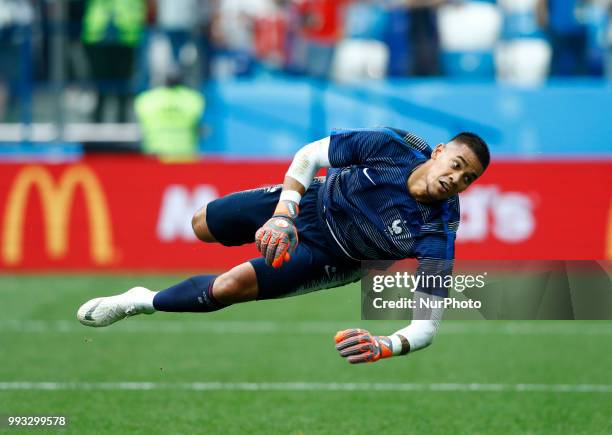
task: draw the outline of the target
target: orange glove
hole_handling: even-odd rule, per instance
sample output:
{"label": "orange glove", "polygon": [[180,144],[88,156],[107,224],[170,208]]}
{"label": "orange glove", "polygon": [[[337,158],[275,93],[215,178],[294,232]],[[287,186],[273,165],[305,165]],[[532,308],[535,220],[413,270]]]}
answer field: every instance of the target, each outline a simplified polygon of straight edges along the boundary
{"label": "orange glove", "polygon": [[290,201],[280,201],[272,218],[267,221],[256,233],[255,240],[257,248],[265,259],[267,264],[275,268],[281,267],[284,262],[289,261],[298,244],[298,235],[294,220],[298,213],[298,205]]}
{"label": "orange glove", "polygon": [[373,336],[367,330],[361,329],[348,329],[343,331],[339,331],[335,336],[336,349],[340,352],[340,356],[347,357],[348,362],[353,364],[378,361],[379,359],[386,358],[393,356],[391,339],[386,336]]}

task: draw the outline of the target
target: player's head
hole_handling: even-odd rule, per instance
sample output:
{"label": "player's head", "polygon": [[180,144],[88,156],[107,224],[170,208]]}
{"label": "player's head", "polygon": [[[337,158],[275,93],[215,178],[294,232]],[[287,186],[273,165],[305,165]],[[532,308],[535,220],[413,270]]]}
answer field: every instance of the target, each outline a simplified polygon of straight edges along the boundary
{"label": "player's head", "polygon": [[445,199],[464,191],[485,171],[490,161],[490,155],[488,147],[484,140],[474,133],[463,132],[453,137],[447,144],[440,144],[432,151],[431,164],[427,177],[427,192],[432,199],[439,200]]}

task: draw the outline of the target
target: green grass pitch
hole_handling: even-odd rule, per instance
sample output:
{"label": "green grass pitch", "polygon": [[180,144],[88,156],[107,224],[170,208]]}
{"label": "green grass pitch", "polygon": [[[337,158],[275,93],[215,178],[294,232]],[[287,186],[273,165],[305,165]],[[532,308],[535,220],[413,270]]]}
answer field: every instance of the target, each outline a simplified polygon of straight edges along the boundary
{"label": "green grass pitch", "polygon": [[[76,308],[88,298],[117,293],[138,284],[159,290],[185,277],[176,276],[0,276],[0,416],[17,415],[66,415],[70,421],[66,429],[37,429],[34,433],[174,434],[199,433],[324,434],[399,433],[447,434],[466,433],[577,434],[612,433],[612,322],[445,322],[433,346],[412,355],[354,367],[339,357],[333,347],[333,336],[337,329],[360,326],[379,334],[388,334],[405,325],[401,322],[367,322],[359,320],[359,289],[357,285],[281,300],[248,303],[211,314],[157,314],[132,318],[100,330],[81,326],[75,319]],[[415,386],[415,390],[337,390],[334,385],[346,386],[374,383]],[[15,382],[70,384],[74,387],[46,390],[12,388]],[[151,389],[119,389],[112,387],[125,382],[152,385]],[[192,389],[193,383],[217,383],[217,389]],[[521,391],[521,384],[539,384],[540,391]],[[0,428],[1,433],[27,433],[28,429]],[[254,391],[248,389],[267,385],[272,387]],[[571,385],[571,391],[563,391],[564,385]],[[585,385],[586,391],[575,391]]]}

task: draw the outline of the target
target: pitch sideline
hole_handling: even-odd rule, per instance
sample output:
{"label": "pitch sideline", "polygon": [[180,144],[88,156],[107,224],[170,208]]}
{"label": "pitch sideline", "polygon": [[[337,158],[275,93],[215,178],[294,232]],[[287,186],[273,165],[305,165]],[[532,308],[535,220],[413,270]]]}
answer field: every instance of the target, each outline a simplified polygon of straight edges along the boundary
{"label": "pitch sideline", "polygon": [[87,391],[92,390],[125,391],[176,390],[191,391],[333,391],[376,391],[387,392],[398,391],[453,392],[517,392],[570,393],[601,393],[608,394],[612,393],[612,385],[582,384],[505,384],[483,383],[334,383],[312,382],[264,382],[260,383],[244,382],[203,382],[181,383],[141,382],[0,382],[0,391]]}
{"label": "pitch sideline", "polygon": [[[300,321],[296,322],[260,320],[246,321],[217,320],[211,321],[158,321],[147,319],[143,321],[130,319],[110,328],[89,329],[81,325],[76,320],[52,320],[54,321],[5,319],[0,321],[0,332],[47,333],[124,333],[216,333],[221,334],[234,333],[254,335],[274,333],[299,334],[329,334],[338,330],[354,326],[355,321]],[[518,321],[505,324],[497,324],[493,321],[489,321],[484,328],[482,321],[459,321],[451,323],[444,323],[440,331],[440,335],[451,334],[517,335],[612,335],[612,324],[585,324],[569,322],[550,324],[544,322],[534,327],[534,322],[522,323]],[[378,324],[379,327],[397,328],[398,324],[383,321]]]}

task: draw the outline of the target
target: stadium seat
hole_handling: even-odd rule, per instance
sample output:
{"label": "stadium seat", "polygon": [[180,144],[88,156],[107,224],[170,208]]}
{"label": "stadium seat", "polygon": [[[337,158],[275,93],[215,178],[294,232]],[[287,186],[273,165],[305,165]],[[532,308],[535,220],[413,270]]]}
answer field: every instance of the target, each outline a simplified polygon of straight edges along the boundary
{"label": "stadium seat", "polygon": [[453,77],[485,78],[494,76],[494,69],[493,52],[502,29],[502,14],[494,4],[483,2],[465,2],[467,3],[446,5],[440,8],[438,16],[442,57],[442,61],[446,74]]}
{"label": "stadium seat", "polygon": [[495,53],[495,60],[498,77],[502,80],[521,85],[537,85],[544,81],[549,74],[552,50],[537,22],[536,15],[536,0],[501,0],[499,4],[504,14],[504,20],[503,39],[499,43]]}
{"label": "stadium seat", "polygon": [[552,50],[549,43],[543,39],[535,38],[519,38],[499,44],[495,54],[495,61],[499,78],[516,84],[527,85],[536,85],[546,80],[549,72],[552,55]]}
{"label": "stadium seat", "polygon": [[345,39],[338,44],[334,56],[332,67],[332,78],[339,82],[345,82],[363,79],[379,79],[385,77],[389,60],[389,51],[387,46],[383,43],[376,40],[360,39]]}

